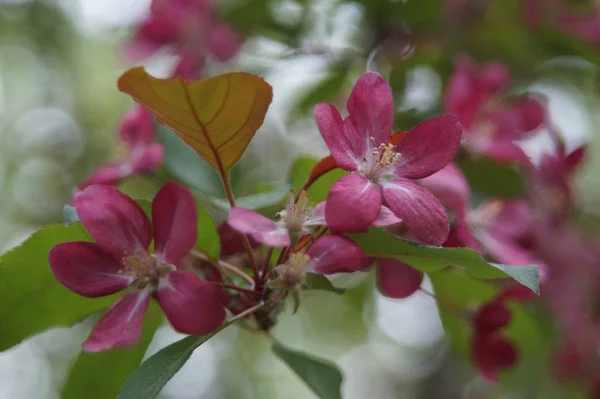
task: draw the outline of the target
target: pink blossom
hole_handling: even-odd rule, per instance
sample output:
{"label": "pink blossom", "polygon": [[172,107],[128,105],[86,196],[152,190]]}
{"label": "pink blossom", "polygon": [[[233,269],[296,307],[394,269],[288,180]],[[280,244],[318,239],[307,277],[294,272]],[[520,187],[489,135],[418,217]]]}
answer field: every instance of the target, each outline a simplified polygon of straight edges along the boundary
{"label": "pink blossom", "polygon": [[455,245],[469,247],[502,263],[516,266],[534,264],[544,268],[543,264],[530,248],[523,245],[525,241],[532,238],[532,232],[534,227],[533,212],[529,204],[523,200],[511,200],[489,199],[485,201],[475,209],[471,209],[471,191],[466,179],[460,170],[454,164],[450,164],[435,174],[422,180],[422,184],[429,189],[449,208],[454,220],[454,230],[452,236]]}
{"label": "pink blossom", "polygon": [[431,175],[450,162],[458,148],[463,130],[455,116],[445,115],[424,121],[405,134],[395,146],[389,142],[394,120],[394,111],[391,88],[379,74],[368,71],[358,80],[347,102],[349,116],[344,119],[332,104],[318,104],[315,108],[315,115],[318,127],[338,167],[352,173],[339,179],[329,191],[325,213],[327,225],[331,230],[339,232],[364,232],[376,221],[381,212],[382,206],[386,207],[411,230],[418,239],[427,244],[440,245],[448,236],[448,221],[442,205],[429,191],[413,181]]}
{"label": "pink blossom", "polygon": [[187,79],[194,80],[200,77],[199,73],[204,64],[206,55],[210,54],[220,61],[227,61],[237,54],[242,44],[242,37],[230,27],[219,20],[215,12],[215,6],[211,0],[153,0],[151,7],[151,12],[147,19],[142,22],[133,38],[127,45],[125,49],[125,56],[135,61],[145,58],[153,54],[161,48],[169,45],[174,47],[176,52],[182,57],[175,71],[176,75]]}
{"label": "pink blossom", "polygon": [[456,69],[449,82],[446,91],[444,101],[447,111],[458,116],[461,123],[465,127],[464,140],[465,146],[472,151],[501,162],[527,162],[528,158],[519,146],[514,142],[543,124],[545,120],[545,110],[543,105],[536,99],[530,96],[521,96],[510,100],[506,98],[506,92],[510,86],[511,81],[509,69],[501,62],[490,62],[479,67],[468,57],[462,56],[457,58]]}
{"label": "pink blossom", "polygon": [[506,301],[529,299],[532,291],[511,288],[501,292],[497,296],[477,310],[472,319],[473,336],[471,342],[471,355],[476,366],[483,376],[492,381],[496,381],[496,371],[511,367],[518,361],[518,353],[513,343],[501,335],[502,331],[509,325],[512,317],[510,312],[506,305]]}
{"label": "pink blossom", "polygon": [[126,147],[127,152],[125,158],[120,161],[109,163],[100,167],[88,177],[78,190],[82,190],[91,185],[97,184],[106,185],[115,185],[128,178],[140,174],[149,173],[155,170],[162,164],[164,157],[164,148],[158,143],[154,142],[155,136],[155,129],[153,116],[147,109],[139,104],[130,111],[124,117],[119,128],[119,139]]}
{"label": "pink blossom", "polygon": [[[133,200],[115,188],[99,185],[88,186],[75,197],[74,205],[81,222],[95,242],[69,242],[56,245],[49,253],[50,266],[57,279],[69,289],[83,296],[91,298],[105,296],[127,289],[127,293],[113,305],[97,324],[83,346],[84,350],[94,352],[121,346],[134,346],[140,338],[143,317],[148,307],[151,295],[156,299],[173,327],[182,333],[203,335],[212,332],[224,321],[225,313],[218,290],[213,285],[177,268],[195,244],[197,235],[197,216],[194,198],[189,190],[175,183],[167,183],[156,195],[152,203],[152,222]],[[148,249],[154,238],[154,250],[151,254]]]}

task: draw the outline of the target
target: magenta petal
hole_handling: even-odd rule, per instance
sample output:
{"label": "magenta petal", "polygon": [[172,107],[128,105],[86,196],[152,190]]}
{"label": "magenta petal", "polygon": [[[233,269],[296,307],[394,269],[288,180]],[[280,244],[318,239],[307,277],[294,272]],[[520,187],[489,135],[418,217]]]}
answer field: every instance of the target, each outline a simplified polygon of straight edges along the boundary
{"label": "magenta petal", "polygon": [[222,324],[226,316],[219,291],[214,285],[202,280],[191,274],[181,271],[173,271],[160,281],[156,297],[168,320],[177,331],[187,334],[202,335],[211,333]]}
{"label": "magenta petal", "polygon": [[110,186],[115,185],[133,173],[135,167],[129,162],[117,162],[104,165],[95,170],[79,187],[79,190],[83,190],[89,186],[97,184]]}
{"label": "magenta petal", "polygon": [[396,224],[401,222],[402,220],[395,215],[389,208],[385,206],[381,206],[381,208],[377,218],[373,224],[373,226],[377,227],[388,226]]}
{"label": "magenta petal", "polygon": [[177,183],[169,182],[163,186],[155,196],[152,203],[152,217],[154,229],[155,252],[161,260],[161,263],[176,264],[186,255],[190,252],[197,240],[197,213],[195,199],[189,189]]}
{"label": "magenta petal", "polygon": [[384,202],[392,211],[398,217],[402,219],[419,241],[427,244],[436,245],[442,245],[448,236],[449,230],[448,219],[443,206],[427,189],[410,180],[406,179],[397,178],[383,185],[383,194]]}
{"label": "magenta petal", "polygon": [[325,213],[326,205],[326,201],[322,201],[315,206],[313,208],[308,219],[305,221],[304,225],[307,226],[322,225],[326,225]]}
{"label": "magenta petal", "polygon": [[493,382],[497,381],[496,373],[499,369],[511,367],[517,362],[518,356],[516,350],[512,344],[505,339],[494,335],[480,334],[476,334],[471,345],[472,355],[473,360],[476,366],[483,376]]}
{"label": "magenta petal", "polygon": [[338,110],[333,105],[321,103],[315,106],[314,111],[315,119],[320,132],[327,146],[336,162],[337,166],[345,170],[352,171],[356,170],[359,160],[364,156],[364,138],[360,138],[354,137],[357,131],[350,126],[346,127],[345,122],[341,117]]}
{"label": "magenta petal", "polygon": [[380,258],[378,261],[377,273],[378,287],[381,293],[388,297],[401,299],[409,297],[417,291],[420,287],[424,276],[423,272],[419,271],[404,263],[396,259],[390,258]]}
{"label": "magenta petal", "polygon": [[164,159],[164,149],[162,145],[158,143],[153,143],[144,147],[142,154],[134,163],[134,173],[139,174],[149,173],[153,172],[160,167]]}
{"label": "magenta petal", "polygon": [[138,249],[146,250],[152,239],[152,227],[150,221],[142,209],[129,197],[115,188],[99,185],[92,185],[80,192],[74,200],[74,206],[81,221],[89,233],[99,246],[112,253],[119,258]]}
{"label": "magenta petal", "polygon": [[506,139],[498,139],[490,142],[488,147],[480,150],[482,154],[491,159],[501,163],[524,163],[526,164],[530,162],[529,158],[521,148],[517,144],[510,140]]}
{"label": "magenta petal", "polygon": [[392,131],[394,120],[394,109],[392,92],[388,84],[379,73],[371,72],[367,72],[362,75],[356,83],[347,101],[347,109],[349,113],[349,118],[360,134],[364,143],[372,137],[372,143],[374,148],[378,147],[381,143],[387,142]]}
{"label": "magenta petal", "polygon": [[274,247],[284,247],[290,245],[290,241],[287,229],[283,228],[273,221],[258,213],[244,208],[234,207],[229,212],[227,223],[238,232],[250,235],[256,240],[266,245]]}
{"label": "magenta petal", "polygon": [[153,142],[155,135],[155,131],[154,118],[152,114],[148,109],[141,105],[136,105],[135,107],[126,113],[121,122],[119,129],[119,138],[131,147],[135,147]]}
{"label": "magenta petal", "polygon": [[50,266],[57,279],[69,289],[83,296],[90,297],[97,297],[109,295],[124,289],[128,286],[132,279],[122,274],[123,268],[120,261],[94,243],[86,242],[65,242],[55,246],[50,250],[48,257]]}
{"label": "magenta petal", "polygon": [[463,130],[457,118],[453,115],[443,115],[422,122],[409,131],[401,140],[396,147],[395,151],[401,154],[401,163],[395,172],[396,176],[417,179],[426,177],[440,170],[451,161],[459,147]]}
{"label": "magenta petal", "polygon": [[332,186],[328,194],[325,212],[327,225],[332,231],[337,232],[349,233],[354,232],[366,232],[376,219],[380,211],[382,201],[381,188],[360,175],[356,174],[351,174],[342,177]]}
{"label": "magenta petal", "polygon": [[546,110],[543,104],[535,98],[530,97],[526,97],[518,101],[514,106],[519,118],[519,126],[522,131],[529,132],[538,128],[545,123],[546,117]]}
{"label": "magenta petal", "polygon": [[310,271],[319,274],[332,274],[346,272],[353,272],[363,268],[365,261],[365,257],[363,252],[359,245],[347,238],[338,235],[328,234],[317,239],[310,247],[307,252],[310,257],[316,260],[316,262]]}
{"label": "magenta petal", "polygon": [[462,171],[454,163],[450,163],[439,171],[421,180],[420,183],[428,189],[444,204],[451,209],[457,219],[464,220],[470,207],[470,203],[471,193],[469,185]]}
{"label": "magenta petal", "polygon": [[208,33],[207,44],[210,50],[219,61],[226,61],[230,59],[238,53],[241,47],[243,41],[240,35],[227,25],[219,23],[215,23],[209,31]]}
{"label": "magenta petal", "polygon": [[506,326],[510,323],[512,316],[510,312],[502,302],[498,301],[492,301],[481,308],[475,315],[472,321],[476,334],[489,334],[494,332],[501,328]]}
{"label": "magenta petal", "polygon": [[508,265],[522,266],[526,265],[539,264],[541,263],[530,250],[520,247],[516,242],[505,236],[492,232],[483,232],[478,235],[481,243],[481,244],[492,257],[498,262]]}
{"label": "magenta petal", "polygon": [[149,292],[146,290],[129,293],[119,299],[97,323],[90,335],[83,345],[84,351],[91,352],[97,352],[118,347],[132,347],[136,345],[141,335],[143,318],[148,308],[149,302]]}

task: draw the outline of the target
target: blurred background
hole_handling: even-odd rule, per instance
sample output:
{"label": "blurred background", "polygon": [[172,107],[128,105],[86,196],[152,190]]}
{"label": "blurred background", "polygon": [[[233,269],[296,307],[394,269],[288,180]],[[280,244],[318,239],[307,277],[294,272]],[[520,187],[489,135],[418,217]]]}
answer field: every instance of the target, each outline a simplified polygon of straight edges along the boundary
{"label": "blurred background", "polygon": [[[274,87],[274,100],[264,125],[236,170],[236,193],[248,201],[259,201],[262,206],[277,204],[287,189],[289,171],[297,157],[320,157],[328,154],[311,114],[314,103],[325,101],[342,106],[358,76],[366,70],[379,71],[393,87],[396,109],[396,128],[406,130],[422,120],[444,112],[444,94],[460,56],[469,57],[473,63],[500,62],[512,75],[505,96],[534,92],[546,106],[550,123],[518,142],[534,162],[553,147],[552,134],[559,132],[569,152],[586,144],[586,160],[573,179],[577,197],[576,223],[590,235],[600,233],[600,131],[599,97],[600,80],[600,3],[592,1],[536,0],[214,0],[215,17],[237,31],[244,44],[232,57],[210,54],[203,60],[200,77],[241,69],[261,75]],[[178,68],[180,46],[166,45],[132,62],[127,49],[150,16],[150,0],[0,0],[0,250],[7,251],[40,226],[63,221],[63,205],[69,202],[73,192],[101,164],[124,156],[117,138],[119,121],[134,102],[116,89],[116,80],[128,67],[142,62],[155,76],[168,77]],[[355,281],[336,281],[353,289],[353,295],[340,297],[323,291],[304,299],[298,316],[284,315],[274,334],[290,346],[337,361],[344,373],[343,398],[557,398],[586,397],[586,390],[556,391],[549,373],[546,381],[530,379],[526,369],[513,385],[492,385],[476,374],[469,362],[448,345],[433,298],[421,292],[406,300],[387,299],[371,289],[373,277],[367,273]],[[164,391],[163,398],[314,398],[313,394],[269,352],[268,343],[242,330],[232,328],[200,348]],[[0,354],[0,399],[81,398],[70,376],[93,319],[79,325],[50,330]],[[203,192],[214,193],[214,177],[204,167],[180,173],[179,178]],[[149,197],[156,187],[147,178],[135,177],[121,186],[132,196]],[[167,164],[176,171],[178,160],[190,156],[184,147],[159,134],[158,138],[167,148]],[[147,355],[180,337],[165,326],[155,334]],[[218,200],[208,201],[215,218],[224,217]],[[524,380],[543,389],[530,390]]]}

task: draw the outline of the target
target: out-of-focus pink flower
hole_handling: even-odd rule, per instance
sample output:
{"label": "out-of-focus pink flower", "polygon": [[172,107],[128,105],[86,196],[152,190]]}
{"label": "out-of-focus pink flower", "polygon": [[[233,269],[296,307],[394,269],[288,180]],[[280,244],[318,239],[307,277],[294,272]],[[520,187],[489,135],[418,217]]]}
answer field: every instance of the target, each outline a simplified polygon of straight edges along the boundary
{"label": "out-of-focus pink flower", "polygon": [[[122,346],[134,346],[140,338],[143,317],[148,307],[151,295],[156,299],[173,327],[182,333],[203,335],[212,332],[224,321],[225,315],[219,290],[209,283],[177,268],[193,247],[197,237],[197,216],[194,198],[189,190],[175,183],[167,183],[156,195],[152,203],[152,223],[142,209],[129,197],[112,187],[97,185],[89,186],[76,196],[74,205],[81,222],[95,242],[68,242],[55,245],[49,253],[49,263],[57,279],[69,289],[83,296],[91,298],[105,296],[130,288],[129,292],[116,302],[98,322],[83,346],[84,350],[94,352]],[[154,239],[154,252],[150,253],[148,249]]]}
{"label": "out-of-focus pink flower", "polygon": [[164,157],[164,149],[161,144],[155,142],[155,130],[154,119],[151,113],[141,105],[138,105],[125,115],[119,128],[119,139],[125,146],[127,151],[124,159],[103,165],[90,175],[77,190],[82,190],[91,185],[97,184],[106,185],[115,185],[127,178],[140,174],[153,172],[162,164]]}
{"label": "out-of-focus pink flower", "polygon": [[227,61],[237,54],[243,42],[242,37],[230,27],[220,21],[216,15],[213,0],[153,0],[151,7],[151,12],[147,19],[143,21],[132,39],[125,47],[125,56],[134,61],[146,58],[165,46],[173,46],[176,52],[182,57],[174,74],[190,80],[198,79],[207,55],[210,54],[220,61]]}
{"label": "out-of-focus pink flower", "polygon": [[473,334],[471,342],[471,355],[475,365],[482,375],[491,381],[496,381],[496,374],[498,370],[512,367],[518,360],[518,353],[514,344],[500,334],[509,325],[512,317],[510,311],[506,306],[506,301],[529,299],[534,295],[530,290],[522,290],[518,288],[510,288],[501,292],[494,298],[479,309],[472,318],[472,326]]}
{"label": "out-of-focus pink flower", "polygon": [[458,148],[463,131],[455,116],[445,115],[424,121],[405,134],[396,145],[389,142],[395,116],[391,88],[378,73],[369,72],[362,75],[354,87],[346,105],[349,115],[344,120],[337,109],[331,104],[318,104],[315,108],[315,115],[318,127],[338,167],[352,173],[339,179],[329,191],[325,211],[326,224],[331,230],[339,232],[365,232],[378,218],[384,205],[413,232],[417,239],[428,244],[440,245],[448,236],[448,221],[442,205],[429,191],[412,180],[429,176],[442,168],[450,162]]}
{"label": "out-of-focus pink flower", "polygon": [[457,57],[455,65],[456,69],[446,89],[444,101],[446,110],[450,113],[457,115],[465,130],[463,138],[465,146],[472,151],[500,162],[518,163],[525,162],[529,159],[522,150],[514,141],[520,139],[526,134],[540,127],[545,121],[545,107],[536,99],[529,96],[522,96],[510,99],[505,96],[511,82],[510,72],[505,65],[499,62],[490,62],[479,67],[469,58],[465,56]]}
{"label": "out-of-focus pink flower", "polygon": [[543,262],[537,258],[530,248],[523,247],[522,243],[531,239],[534,226],[532,209],[526,201],[522,200],[507,201],[498,199],[490,199],[485,201],[475,209],[471,209],[471,191],[466,179],[460,170],[453,164],[449,164],[437,173],[422,180],[421,183],[430,190],[447,206],[454,218],[453,234],[451,236],[452,242],[444,245],[464,246],[469,247],[485,255],[489,255],[501,263],[514,266],[536,264],[543,270]]}

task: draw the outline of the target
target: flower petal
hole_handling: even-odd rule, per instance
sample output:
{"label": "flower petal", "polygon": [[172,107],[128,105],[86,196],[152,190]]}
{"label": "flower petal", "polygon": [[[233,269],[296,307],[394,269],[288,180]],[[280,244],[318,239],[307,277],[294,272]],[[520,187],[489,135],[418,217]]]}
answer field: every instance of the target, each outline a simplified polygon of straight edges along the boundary
{"label": "flower petal", "polygon": [[200,279],[193,275],[182,271],[173,271],[160,281],[156,297],[168,320],[177,331],[187,334],[204,335],[212,332],[220,326],[225,319],[226,314],[222,304],[222,299],[217,288],[209,283]]}
{"label": "flower petal", "polygon": [[119,138],[131,147],[138,147],[138,146],[151,143],[155,137],[155,127],[153,114],[148,109],[141,105],[136,105],[135,107],[126,113],[121,122],[119,129]]}
{"label": "flower petal", "polygon": [[290,245],[290,241],[287,229],[283,228],[273,221],[258,213],[248,209],[238,207],[234,207],[229,212],[227,223],[238,232],[250,235],[259,242],[272,247],[284,247]]}
{"label": "flower petal", "polygon": [[80,192],[74,200],[74,206],[81,221],[89,233],[99,246],[120,258],[139,249],[146,250],[152,239],[152,227],[150,221],[142,209],[129,197],[115,188],[101,185],[92,185]]}
{"label": "flower petal", "polygon": [[310,271],[319,274],[332,274],[346,272],[353,272],[362,269],[365,263],[365,257],[363,252],[359,245],[347,238],[342,236],[332,234],[328,234],[320,237],[311,245],[307,252],[310,257],[317,260]]}
{"label": "flower petal", "polygon": [[512,344],[504,338],[493,335],[482,335],[476,334],[471,345],[472,355],[473,360],[476,366],[483,376],[491,381],[496,382],[496,373],[498,369],[508,368],[514,365],[518,359],[518,355],[516,350]]}
{"label": "flower petal", "polygon": [[342,177],[332,186],[328,194],[325,213],[327,225],[332,231],[348,233],[355,232],[366,232],[376,219],[380,211],[382,200],[380,187],[374,184],[362,176],[357,174],[351,174]]}
{"label": "flower petal", "polygon": [[152,202],[152,218],[154,229],[154,250],[160,259],[161,263],[176,264],[186,255],[190,252],[197,240],[197,213],[195,200],[189,189],[177,183],[169,182],[164,185],[155,196]]}
{"label": "flower petal", "polygon": [[313,207],[311,212],[308,218],[304,223],[305,226],[326,225],[325,213],[326,205],[326,201],[322,201]]}
{"label": "flower petal", "polygon": [[487,146],[480,149],[480,153],[491,159],[501,163],[523,163],[527,164],[530,163],[530,159],[522,149],[516,143],[509,139],[497,139],[489,142]]}
{"label": "flower petal", "polygon": [[106,164],[96,169],[79,187],[80,191],[90,186],[95,184],[112,186],[115,185],[132,174],[134,170],[134,166],[131,162],[126,161],[122,162],[118,162]]}
{"label": "flower petal", "polygon": [[395,151],[401,154],[401,163],[395,171],[396,176],[417,179],[426,177],[440,170],[451,161],[459,147],[463,130],[456,116],[447,114],[423,121],[408,132],[400,141],[396,147]]}
{"label": "flower petal", "polygon": [[392,211],[398,217],[408,226],[417,239],[424,243],[434,245],[441,245],[448,238],[449,228],[448,219],[443,206],[427,189],[407,179],[397,178],[383,185],[383,194],[384,202]]}
{"label": "flower petal", "polygon": [[470,208],[471,193],[469,185],[462,171],[453,163],[450,163],[437,172],[421,180],[420,183],[428,189],[443,203],[451,210],[457,219],[464,221],[467,213]]}
{"label": "flower petal", "polygon": [[[245,248],[240,233],[232,228],[226,221],[218,227],[217,231],[219,235],[221,246],[221,256],[225,257],[238,254],[245,252]],[[252,248],[256,248],[259,244],[253,237],[249,237],[250,244]]]}
{"label": "flower petal", "polygon": [[392,131],[394,120],[394,114],[393,97],[391,89],[388,84],[379,73],[372,72],[367,72],[362,75],[356,83],[347,101],[346,107],[349,113],[349,117],[358,132],[364,144],[372,137],[372,144],[374,148],[378,147],[382,143],[387,142]]}
{"label": "flower petal", "polygon": [[385,206],[381,206],[380,211],[377,218],[373,224],[373,226],[377,227],[388,226],[396,224],[401,222],[402,220],[395,215],[389,208]]}
{"label": "flower petal", "polygon": [[414,294],[420,287],[424,276],[423,272],[419,271],[404,263],[396,259],[390,258],[378,258],[377,277],[378,287],[381,293],[388,297],[400,299],[406,298]]}
{"label": "flower petal", "polygon": [[50,267],[58,280],[69,289],[83,296],[90,297],[97,297],[109,295],[124,289],[129,285],[132,279],[120,273],[123,269],[120,261],[94,243],[86,242],[65,242],[52,247],[48,255]]}
{"label": "flower petal", "polygon": [[512,316],[510,312],[502,302],[498,301],[491,301],[479,309],[479,310],[475,315],[473,319],[473,324],[476,334],[489,334],[494,332],[501,328],[506,326],[510,323]]}
{"label": "flower petal", "polygon": [[208,33],[207,46],[219,61],[227,61],[236,55],[239,51],[242,45],[243,40],[241,36],[229,26],[219,23],[214,23]]}
{"label": "flower petal", "polygon": [[314,112],[317,125],[322,136],[326,144],[335,160],[338,167],[350,171],[356,170],[360,159],[362,159],[365,151],[363,143],[365,139],[361,137],[354,137],[357,131],[351,126],[344,126],[350,122],[345,122],[341,117],[338,110],[332,105],[323,103],[315,105]]}
{"label": "flower petal", "polygon": [[153,143],[145,147],[139,158],[134,161],[134,174],[142,174],[154,172],[157,168],[158,169],[163,162],[164,158],[164,148],[161,144],[157,143]]}
{"label": "flower petal", "polygon": [[148,290],[143,290],[130,293],[119,299],[97,323],[90,335],[83,345],[83,350],[89,352],[97,352],[118,347],[132,347],[136,345],[141,335],[142,325],[143,318],[148,308],[149,302],[149,294]]}

